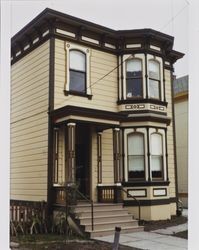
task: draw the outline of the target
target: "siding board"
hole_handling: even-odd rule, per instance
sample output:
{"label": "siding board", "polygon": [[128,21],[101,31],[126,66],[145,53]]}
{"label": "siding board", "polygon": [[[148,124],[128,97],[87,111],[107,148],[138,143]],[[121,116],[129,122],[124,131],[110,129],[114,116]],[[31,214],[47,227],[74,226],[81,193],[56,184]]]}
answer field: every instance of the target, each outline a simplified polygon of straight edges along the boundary
{"label": "siding board", "polygon": [[49,68],[49,42],[47,41],[39,47],[17,62],[12,66],[11,73],[12,84],[11,87],[12,98],[11,109],[11,189],[11,199],[39,201],[47,199],[47,163],[48,141],[48,102]]}

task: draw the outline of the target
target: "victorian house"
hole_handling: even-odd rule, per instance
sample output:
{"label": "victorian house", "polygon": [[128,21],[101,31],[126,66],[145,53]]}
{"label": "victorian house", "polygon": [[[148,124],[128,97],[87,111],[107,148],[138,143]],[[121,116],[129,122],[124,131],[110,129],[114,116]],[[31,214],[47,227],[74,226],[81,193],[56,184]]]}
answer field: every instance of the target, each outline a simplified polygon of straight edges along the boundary
{"label": "victorian house", "polygon": [[76,185],[79,191],[86,199],[94,201],[94,206],[105,207],[110,204],[115,211],[114,203],[138,218],[140,204],[141,219],[148,220],[170,219],[172,215],[176,215],[177,205],[177,178],[173,115],[173,64],[184,55],[173,50],[174,38],[161,32],[150,29],[126,30],[114,30],[49,9],[45,9],[12,38],[11,59],[12,68],[11,127],[11,200],[16,202],[39,202],[43,200],[47,203],[48,212],[52,213],[64,206],[67,193],[67,186]]}

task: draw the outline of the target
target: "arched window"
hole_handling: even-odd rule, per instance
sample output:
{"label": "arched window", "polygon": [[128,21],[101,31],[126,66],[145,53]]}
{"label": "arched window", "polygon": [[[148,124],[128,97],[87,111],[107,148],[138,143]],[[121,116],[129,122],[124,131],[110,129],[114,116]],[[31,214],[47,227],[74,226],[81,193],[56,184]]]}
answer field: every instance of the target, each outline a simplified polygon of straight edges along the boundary
{"label": "arched window", "polygon": [[131,59],[127,60],[126,65],[126,98],[140,98],[143,96],[142,83],[142,63],[141,59],[133,58],[135,59]]}
{"label": "arched window", "polygon": [[78,92],[85,93],[86,91],[86,55],[82,52],[78,50],[72,50],[70,51],[69,66],[69,76],[70,74],[69,90],[73,92]]}
{"label": "arched window", "polygon": [[148,92],[149,98],[159,99],[161,98],[160,95],[160,63],[158,61],[154,60],[149,60],[149,75]]}
{"label": "arched window", "polygon": [[145,177],[145,163],[144,142],[144,134],[140,133],[130,133],[127,138],[128,142],[128,150],[127,148],[128,154],[128,179],[133,179],[140,178],[144,179]]}
{"label": "arched window", "polygon": [[152,135],[151,133],[151,169],[152,179],[155,178],[163,178],[163,142],[162,135],[157,133],[153,133]]}

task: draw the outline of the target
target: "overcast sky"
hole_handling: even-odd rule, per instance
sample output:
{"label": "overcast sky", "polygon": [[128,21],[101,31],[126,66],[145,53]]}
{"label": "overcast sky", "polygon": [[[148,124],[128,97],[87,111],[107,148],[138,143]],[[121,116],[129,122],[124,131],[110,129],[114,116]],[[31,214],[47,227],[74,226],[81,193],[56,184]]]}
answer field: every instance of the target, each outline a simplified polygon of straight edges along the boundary
{"label": "overcast sky", "polygon": [[98,1],[90,0],[64,0],[41,1],[37,0],[31,1],[13,1],[11,3],[11,33],[12,37],[16,33],[35,17],[37,15],[46,8],[51,8],[73,16],[81,18],[116,30],[121,29],[132,29],[151,28],[166,33],[175,37],[174,49],[185,54],[184,58],[178,61],[175,65],[175,74],[179,77],[188,74],[188,16],[189,2],[186,0],[121,0],[123,1],[115,0],[102,0]]}

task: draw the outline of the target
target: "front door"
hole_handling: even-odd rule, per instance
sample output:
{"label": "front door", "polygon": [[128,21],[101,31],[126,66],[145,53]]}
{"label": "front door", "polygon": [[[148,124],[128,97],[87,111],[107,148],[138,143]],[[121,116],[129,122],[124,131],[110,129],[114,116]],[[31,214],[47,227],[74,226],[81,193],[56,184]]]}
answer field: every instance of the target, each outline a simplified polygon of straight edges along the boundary
{"label": "front door", "polygon": [[89,193],[90,191],[90,170],[89,166],[90,146],[90,130],[88,126],[83,125],[79,125],[78,127],[77,125],[76,144],[76,181],[78,185],[78,188],[81,193],[87,197],[91,196],[90,195]]}

